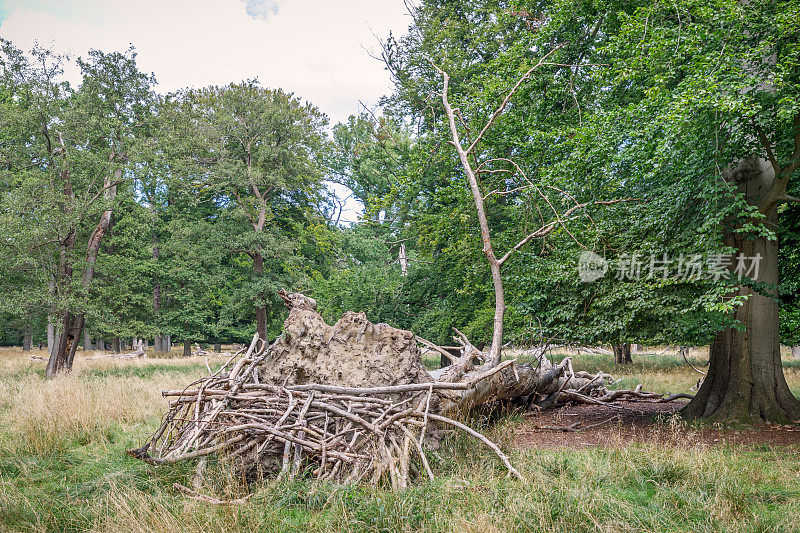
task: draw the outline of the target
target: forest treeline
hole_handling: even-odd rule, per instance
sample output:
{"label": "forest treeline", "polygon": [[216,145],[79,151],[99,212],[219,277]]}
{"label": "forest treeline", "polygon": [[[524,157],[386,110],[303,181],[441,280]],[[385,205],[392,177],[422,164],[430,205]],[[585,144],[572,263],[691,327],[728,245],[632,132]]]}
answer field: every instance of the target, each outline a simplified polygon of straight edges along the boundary
{"label": "forest treeline", "polygon": [[[545,340],[586,345],[626,343],[709,344],[720,331],[737,325],[733,312],[746,298],[731,295],[732,279],[679,272],[679,261],[692,257],[704,267],[731,248],[724,226],[755,216],[746,195],[721,177],[731,162],[753,152],[780,163],[796,184],[800,114],[798,91],[798,2],[595,2],[573,3],[451,2],[426,0],[413,10],[414,22],[405,36],[384,41],[383,59],[396,87],[379,106],[331,126],[323,111],[284,88],[266,88],[255,79],[161,95],[153,76],[141,71],[133,48],[124,52],[93,51],[75,60],[41,47],[28,52],[2,40],[0,68],[0,345],[50,344],[63,352],[60,365],[70,365],[76,346],[146,339],[160,351],[166,342],[231,343],[278,335],[285,312],[276,292],[283,287],[315,297],[326,320],[335,321],[345,310],[364,311],[370,320],[408,329],[436,343],[447,344],[455,326],[477,343],[491,342],[495,296],[470,195],[436,94],[442,86],[433,64],[449,73],[451,95],[468,145],[519,77],[548,53],[546,65],[530,74],[472,151],[497,247],[512,247],[520,235],[576,204],[622,198],[614,205],[586,205],[544,238],[532,240],[504,265],[507,310],[504,342],[525,345]],[[780,285],[770,288],[781,305],[781,342],[800,345],[799,219],[791,185],[766,227],[739,226],[779,245]],[[587,283],[578,273],[579,256],[589,250],[609,262],[607,275]],[[330,182],[344,185],[363,209],[354,223],[343,223],[344,198],[332,194]],[[82,80],[74,87],[63,79],[67,63],[77,64]]]}

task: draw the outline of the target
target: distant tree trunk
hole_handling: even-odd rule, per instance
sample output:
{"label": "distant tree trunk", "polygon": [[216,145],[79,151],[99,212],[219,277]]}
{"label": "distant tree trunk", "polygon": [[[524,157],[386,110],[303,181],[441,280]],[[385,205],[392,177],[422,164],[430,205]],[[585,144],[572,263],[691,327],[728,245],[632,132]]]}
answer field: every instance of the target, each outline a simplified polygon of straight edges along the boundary
{"label": "distant tree trunk", "polygon": [[84,331],[83,336],[84,334],[83,345],[84,351],[88,351],[92,350],[92,342],[90,334],[87,329],[84,329]]}
{"label": "distant tree trunk", "polygon": [[52,354],[52,351],[54,347],[55,340],[55,327],[52,318],[48,317],[47,332],[46,330],[47,338],[47,346],[48,356]]}
{"label": "distant tree trunk", "polygon": [[791,353],[792,357],[796,357],[794,358],[800,357],[800,345],[796,346],[792,346],[791,349]]}
{"label": "distant tree trunk", "polygon": [[620,343],[612,345],[612,349],[615,357],[615,364],[628,364],[632,363],[631,352],[629,343]]}
{"label": "distant tree trunk", "polygon": [[401,274],[406,277],[408,268],[407,266],[408,262],[406,254],[406,251],[404,243],[401,243],[400,248],[398,259],[401,269]]}
{"label": "distant tree trunk", "polygon": [[30,351],[32,348],[32,328],[31,324],[27,323],[25,325],[23,341],[23,351]]}
{"label": "distant tree trunk", "polygon": [[191,355],[191,341],[187,340],[184,340],[183,345],[183,356],[186,357],[190,357]]}
{"label": "distant tree trunk", "polygon": [[100,350],[101,351],[105,351],[105,345],[106,347],[105,341],[106,340],[101,337],[100,336],[97,340],[96,349]]}
{"label": "distant tree trunk", "polygon": [[[153,286],[153,302],[154,318],[156,322],[156,328],[160,326],[161,296],[161,286],[160,281],[157,278]],[[161,354],[166,352],[164,339],[160,333],[157,333],[154,337],[154,354]],[[160,250],[154,238],[152,250],[152,258],[154,263],[158,261],[160,257]]]}
{"label": "distant tree trunk", "polygon": [[643,346],[640,344],[634,344],[632,349],[634,350],[632,351],[639,353],[643,351]]}
{"label": "distant tree trunk", "polygon": [[221,352],[221,344],[219,343],[215,343],[213,348],[214,352],[219,353]]}
{"label": "distant tree trunk", "polygon": [[172,347],[171,334],[167,334],[162,340],[162,345],[163,347],[165,352],[167,353],[171,352]]}
{"label": "distant tree trunk", "polygon": [[112,337],[111,350],[115,353],[120,353],[121,351],[121,342],[119,337],[114,337],[113,339]]}
{"label": "distant tree trunk", "polygon": [[[778,305],[775,298],[778,281],[778,242],[752,233],[738,233],[736,222],[729,222],[723,242],[736,250],[728,267],[733,278],[737,277],[735,271],[741,260],[746,270],[754,265],[750,258],[759,257],[758,272],[748,272],[746,276],[760,283],[763,293],[742,284],[731,294],[745,297],[743,303],[735,310],[734,317],[744,328],[731,327],[720,332],[711,344],[709,370],[699,391],[683,410],[684,417],[751,422],[766,421],[784,423],[800,419],[800,404],[790,391],[782,370],[778,326]],[[764,224],[771,228],[777,227],[777,209],[765,203],[774,193],[775,172],[767,161],[750,158],[742,161],[728,174],[729,182],[736,184],[751,205],[756,205],[765,217]]]}
{"label": "distant tree trunk", "polygon": [[[260,296],[261,295],[256,295],[256,314],[257,330],[259,337],[265,340],[267,339],[266,328],[266,319],[267,313],[266,306]],[[255,276],[259,278],[263,276],[264,272],[263,257],[259,252],[253,252],[251,255],[253,259],[254,269]]]}

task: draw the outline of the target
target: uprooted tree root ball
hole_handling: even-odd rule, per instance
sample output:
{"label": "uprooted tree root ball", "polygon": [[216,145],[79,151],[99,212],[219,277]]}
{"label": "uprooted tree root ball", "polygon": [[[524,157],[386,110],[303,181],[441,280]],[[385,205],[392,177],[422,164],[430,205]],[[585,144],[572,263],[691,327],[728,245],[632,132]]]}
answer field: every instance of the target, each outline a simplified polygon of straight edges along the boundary
{"label": "uprooted tree root ball", "polygon": [[[314,300],[301,294],[280,293],[290,311],[281,336],[271,345],[255,336],[248,349],[233,356],[215,373],[189,385],[186,389],[162,392],[171,399],[169,411],[158,430],[143,447],[127,452],[151,464],[162,465],[199,458],[199,473],[210,455],[219,455],[246,472],[276,473],[291,477],[306,471],[320,479],[342,482],[390,483],[397,490],[419,476],[434,477],[424,450],[437,444],[442,429],[457,429],[482,442],[496,454],[512,477],[523,478],[500,448],[485,436],[457,420],[477,407],[510,399],[536,409],[549,409],[568,402],[606,404],[619,400],[668,401],[685,395],[666,397],[637,390],[608,390],[609,374],[574,372],[569,357],[557,364],[550,363],[542,349],[533,350],[533,362],[523,364],[510,359],[494,366],[462,333],[455,331],[462,348],[460,358],[406,331],[367,321],[363,313],[348,313],[331,327],[317,314]],[[452,359],[452,365],[429,373],[422,364],[418,341]]]}

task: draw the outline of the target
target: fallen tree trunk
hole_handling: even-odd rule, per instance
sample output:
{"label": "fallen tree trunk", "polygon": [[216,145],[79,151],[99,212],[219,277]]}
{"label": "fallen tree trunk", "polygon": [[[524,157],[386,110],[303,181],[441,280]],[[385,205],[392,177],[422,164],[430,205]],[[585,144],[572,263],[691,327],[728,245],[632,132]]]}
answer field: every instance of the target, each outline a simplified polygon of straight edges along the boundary
{"label": "fallen tree trunk", "polygon": [[418,340],[437,352],[444,350],[405,331],[367,321],[363,313],[346,313],[333,327],[325,323],[317,312],[315,301],[303,295],[280,293],[290,311],[283,334],[270,346],[256,334],[247,350],[228,359],[219,370],[181,390],[163,391],[170,400],[170,409],[160,427],[144,446],[127,453],[157,466],[219,454],[243,472],[270,472],[291,478],[302,470],[327,481],[381,483],[384,479],[395,489],[406,487],[413,477],[434,477],[425,453],[445,428],[461,431],[483,443],[498,456],[510,476],[522,477],[501,449],[484,436],[457,419],[477,408],[509,400],[539,411],[567,403],[613,404],[620,400],[662,401],[661,395],[634,390],[608,390],[612,377],[602,372],[591,374],[573,370],[570,357],[556,364],[546,358],[544,347],[532,352],[530,362],[504,361],[495,365],[488,354],[479,350],[458,330],[454,339],[461,347],[458,358],[447,351],[453,364],[430,372],[422,366]]}

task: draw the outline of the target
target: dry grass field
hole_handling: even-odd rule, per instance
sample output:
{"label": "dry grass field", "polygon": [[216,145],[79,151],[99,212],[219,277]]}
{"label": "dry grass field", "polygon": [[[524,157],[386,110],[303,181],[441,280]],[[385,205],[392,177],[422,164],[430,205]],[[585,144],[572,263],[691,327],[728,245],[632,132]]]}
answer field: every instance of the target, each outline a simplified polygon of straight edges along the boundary
{"label": "dry grass field", "polygon": [[[306,479],[291,481],[232,479],[222,465],[212,465],[205,492],[223,498],[255,493],[245,505],[217,506],[191,500],[171,488],[174,482],[190,484],[192,465],[156,469],[124,455],[125,449],[137,446],[156,427],[167,407],[160,390],[181,387],[219,365],[220,359],[166,357],[119,361],[108,358],[88,360],[79,353],[73,374],[50,381],[43,380],[44,361],[32,360],[18,349],[0,348],[0,531],[483,531],[800,531],[800,444],[774,444],[766,440],[742,446],[725,442],[715,446],[683,437],[704,429],[688,426],[676,416],[649,421],[653,435],[665,437],[633,442],[618,437],[584,447],[531,445],[531,440],[517,438],[521,428],[535,432],[536,418],[511,410],[495,421],[471,420],[506,449],[527,481],[508,480],[494,456],[469,440],[451,436],[429,457],[438,478],[398,493],[375,487],[320,484]],[[641,383],[645,389],[661,392],[687,392],[699,376],[670,352],[666,355],[634,355],[634,365],[614,368],[610,356],[573,355],[576,368],[592,371],[602,368],[615,372],[625,388]],[[800,396],[800,361],[786,361],[786,373],[793,391]],[[699,366],[706,354],[702,350],[691,353]],[[758,431],[751,428],[727,428],[729,432]]]}

